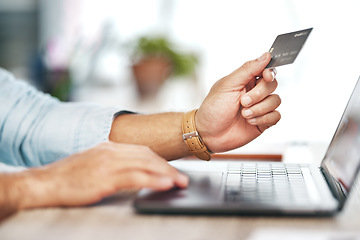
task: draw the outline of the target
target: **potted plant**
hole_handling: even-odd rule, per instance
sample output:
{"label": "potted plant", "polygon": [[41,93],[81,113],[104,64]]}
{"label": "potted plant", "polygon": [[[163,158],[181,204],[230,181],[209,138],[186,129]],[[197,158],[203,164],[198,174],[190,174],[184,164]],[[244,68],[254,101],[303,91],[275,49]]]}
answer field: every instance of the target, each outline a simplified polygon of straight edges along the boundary
{"label": "potted plant", "polygon": [[163,36],[143,36],[135,40],[132,49],[133,49],[132,56],[132,67],[133,75],[137,85],[139,93],[141,97],[152,96],[156,95],[156,94],[166,79],[167,79],[171,76],[188,76],[194,73],[198,60],[194,54],[181,51],[167,38]]}

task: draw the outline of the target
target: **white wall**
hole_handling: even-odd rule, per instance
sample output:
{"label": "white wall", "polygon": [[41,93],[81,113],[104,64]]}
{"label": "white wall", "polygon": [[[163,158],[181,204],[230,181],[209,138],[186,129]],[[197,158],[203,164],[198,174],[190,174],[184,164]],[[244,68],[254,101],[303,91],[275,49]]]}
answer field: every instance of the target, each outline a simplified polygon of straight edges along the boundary
{"label": "white wall", "polygon": [[[109,20],[113,22],[120,40],[125,41],[141,33],[155,31],[167,32],[175,40],[200,53],[202,62],[199,74],[200,86],[198,92],[204,96],[215,81],[232,71],[246,61],[257,57],[269,49],[276,36],[279,34],[311,27],[314,28],[305,46],[294,64],[277,68],[279,87],[277,91],[283,101],[280,108],[282,119],[277,126],[268,131],[257,143],[289,142],[296,141],[329,141],[335,129],[344,107],[360,72],[360,33],[359,29],[360,19],[360,1],[324,0],[311,1],[301,0],[254,0],[250,1],[228,0],[215,1],[203,0],[137,0],[127,1],[105,0],[78,0],[78,11],[71,14],[72,21],[65,21],[65,29],[73,29],[73,31],[65,30],[65,36],[73,33],[90,41],[97,38],[103,23]],[[64,0],[65,11],[71,11],[73,1]],[[64,37],[64,32],[58,32],[60,37]]]}
{"label": "white wall", "polygon": [[360,6],[359,1],[306,1],[302,0],[294,1],[282,0],[264,1],[233,1],[229,0],[219,1],[189,1],[183,0],[178,2],[178,8],[174,26],[176,36],[187,42],[193,41],[203,49],[205,63],[202,74],[205,88],[208,89],[214,81],[249,59],[255,58],[270,47],[277,34],[298,30],[310,27],[315,27],[303,50],[294,64],[278,68],[278,75],[279,87],[277,92],[282,98],[283,102],[281,107],[282,119],[280,123],[265,136],[271,141],[274,137],[288,141],[315,140],[328,140],[332,135],[355,81],[360,74],[360,62],[358,58],[360,51],[360,33],[359,29],[360,19]]}

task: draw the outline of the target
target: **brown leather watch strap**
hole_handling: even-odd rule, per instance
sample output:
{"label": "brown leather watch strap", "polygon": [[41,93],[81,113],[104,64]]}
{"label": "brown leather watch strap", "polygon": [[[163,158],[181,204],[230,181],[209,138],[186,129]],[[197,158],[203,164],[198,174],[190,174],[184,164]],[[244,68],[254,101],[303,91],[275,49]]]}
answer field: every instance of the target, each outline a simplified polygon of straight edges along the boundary
{"label": "brown leather watch strap", "polygon": [[186,113],[185,112],[182,123],[182,127],[183,137],[184,141],[188,147],[190,152],[194,154],[197,157],[202,160],[207,160],[207,161],[211,159],[211,155],[207,148],[204,144],[201,138],[196,129],[195,122],[195,115],[197,111],[197,109],[194,110]]}

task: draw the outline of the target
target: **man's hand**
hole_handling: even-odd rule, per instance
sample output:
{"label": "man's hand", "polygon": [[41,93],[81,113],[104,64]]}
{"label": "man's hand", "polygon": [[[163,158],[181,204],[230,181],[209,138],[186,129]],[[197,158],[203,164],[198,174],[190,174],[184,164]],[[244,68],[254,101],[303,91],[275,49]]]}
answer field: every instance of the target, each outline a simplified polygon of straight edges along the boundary
{"label": "man's hand", "polygon": [[[234,149],[243,146],[260,135],[265,129],[277,123],[280,119],[280,113],[276,111],[281,101],[278,95],[272,94],[278,85],[275,79],[275,70],[264,70],[271,58],[270,53],[266,53],[258,59],[248,62],[234,72],[215,83],[211,90],[198,110],[195,116],[195,122],[197,130],[204,141],[205,145],[213,152],[222,152]],[[111,141],[126,143],[145,145],[167,160],[177,159],[191,154],[183,140],[181,128],[182,119],[184,113],[163,113],[161,114],[142,115],[134,114],[124,114],[119,116],[114,120],[109,137]]]}
{"label": "man's hand", "polygon": [[208,149],[214,152],[221,152],[231,150],[243,146],[257,137],[266,129],[275,124],[280,120],[280,113],[275,109],[280,105],[281,101],[278,95],[272,94],[277,86],[277,82],[275,78],[275,70],[264,69],[271,59],[270,53],[265,53],[258,59],[247,62],[234,72],[215,83],[210,92],[198,110],[195,119],[197,129]]}
{"label": "man's hand", "polygon": [[[11,203],[17,202],[17,209],[53,206],[77,206],[95,203],[107,196],[113,194],[122,189],[127,189],[150,188],[156,190],[168,190],[175,186],[183,188],[188,185],[188,178],[169,165],[166,160],[157,155],[147,147],[135,145],[120,144],[108,142],[100,144],[96,147],[81,153],[76,154],[59,161],[46,166],[14,174],[12,182],[11,180],[12,174],[6,176],[10,193],[6,195],[12,196]],[[0,183],[5,181],[0,176]]]}

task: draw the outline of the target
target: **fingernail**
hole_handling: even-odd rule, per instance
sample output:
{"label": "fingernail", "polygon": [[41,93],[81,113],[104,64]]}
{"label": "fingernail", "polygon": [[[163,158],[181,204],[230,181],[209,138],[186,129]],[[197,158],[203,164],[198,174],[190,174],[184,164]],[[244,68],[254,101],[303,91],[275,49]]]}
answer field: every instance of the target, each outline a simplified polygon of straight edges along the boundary
{"label": "fingernail", "polygon": [[188,176],[185,175],[181,173],[179,173],[177,179],[179,183],[180,181],[182,185],[187,186],[189,181],[189,180]]}
{"label": "fingernail", "polygon": [[172,179],[168,177],[161,177],[159,180],[158,184],[165,187],[169,187],[174,185],[174,183]]}
{"label": "fingernail", "polygon": [[253,112],[249,109],[245,109],[247,110],[244,110],[244,115],[245,117],[249,117],[252,116]]}
{"label": "fingernail", "polygon": [[253,119],[249,119],[248,122],[250,124],[255,125],[256,124],[256,120],[254,117]]}
{"label": "fingernail", "polygon": [[276,77],[276,69],[274,72],[274,68],[273,70],[272,68],[270,72],[272,76],[272,81],[274,81]]}
{"label": "fingernail", "polygon": [[264,61],[266,58],[266,53],[262,54],[258,59],[260,61]]}
{"label": "fingernail", "polygon": [[242,100],[243,104],[243,105],[248,106],[252,103],[252,100],[250,96],[244,96]]}

